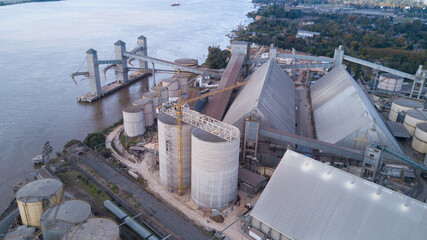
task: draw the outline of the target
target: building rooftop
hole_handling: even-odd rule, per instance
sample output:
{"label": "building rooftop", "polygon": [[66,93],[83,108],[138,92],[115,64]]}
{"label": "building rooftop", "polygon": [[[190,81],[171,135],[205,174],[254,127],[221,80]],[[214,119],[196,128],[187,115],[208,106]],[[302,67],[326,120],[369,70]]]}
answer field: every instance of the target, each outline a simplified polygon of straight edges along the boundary
{"label": "building rooftop", "polygon": [[265,224],[292,239],[343,240],[361,239],[368,240],[426,239],[427,234],[427,205],[416,200],[356,176],[292,151],[288,149],[250,215]]}
{"label": "building rooftop", "polygon": [[[387,127],[383,119],[377,111],[363,90],[343,67],[342,65],[338,65],[320,79],[311,85],[311,99],[317,137],[319,140],[363,151],[365,150],[372,140],[378,140],[380,144],[386,145],[390,149],[398,153],[403,153],[401,148]],[[372,131],[374,127],[376,131]]]}
{"label": "building rooftop", "polygon": [[242,130],[245,118],[255,111],[261,118],[260,127],[265,127],[287,132],[291,133],[295,133],[295,84],[283,70],[275,61],[269,60],[248,77],[247,80],[252,80],[252,82],[243,86],[240,90],[226,114],[223,121],[236,126]]}
{"label": "building rooftop", "polygon": [[16,199],[17,199],[24,202],[36,202],[50,197],[56,193],[63,185],[61,181],[55,179],[49,178],[45,179],[43,179],[30,182],[25,185],[21,188],[19,190],[16,194]]}
{"label": "building rooftop", "polygon": [[424,103],[421,101],[414,100],[412,99],[402,98],[398,98],[394,100],[393,99],[393,103],[397,104],[401,106],[413,108],[421,108],[421,110],[424,106]]}

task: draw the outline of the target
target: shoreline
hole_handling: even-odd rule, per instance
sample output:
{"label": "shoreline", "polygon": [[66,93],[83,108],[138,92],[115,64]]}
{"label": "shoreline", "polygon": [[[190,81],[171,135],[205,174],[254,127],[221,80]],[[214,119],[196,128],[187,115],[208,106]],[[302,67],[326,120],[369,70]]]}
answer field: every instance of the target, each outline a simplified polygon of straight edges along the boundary
{"label": "shoreline", "polygon": [[62,1],[60,0],[18,0],[6,1],[2,0],[4,1],[0,1],[0,7],[3,6],[13,5],[20,4],[28,3],[39,2],[45,2]]}

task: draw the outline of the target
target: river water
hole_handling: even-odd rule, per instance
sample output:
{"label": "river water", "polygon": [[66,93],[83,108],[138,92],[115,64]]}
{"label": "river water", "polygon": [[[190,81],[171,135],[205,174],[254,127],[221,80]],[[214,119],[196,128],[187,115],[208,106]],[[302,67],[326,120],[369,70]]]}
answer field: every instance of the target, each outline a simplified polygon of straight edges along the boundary
{"label": "river water", "polygon": [[[225,34],[247,21],[245,14],[254,9],[249,0],[195,0],[181,1],[180,7],[171,7],[172,0],[66,0],[68,1],[30,3],[0,7],[0,204],[0,210],[4,208],[13,197],[12,186],[34,169],[30,159],[41,152],[43,143],[49,139],[55,151],[62,151],[62,147],[69,139],[84,139],[87,133],[102,129],[117,121],[121,116],[122,107],[128,105],[142,94],[142,86],[140,82],[91,104],[78,104],[75,98],[89,91],[89,81],[78,81],[79,87],[75,86],[68,75],[78,70],[86,72],[86,63],[79,69],[85,58],[85,51],[91,48],[98,50],[98,59],[113,59],[113,44],[119,39],[127,43],[128,51],[136,47],[136,38],[141,35],[147,36],[149,56],[172,61],[181,57],[196,58],[202,62],[207,54],[207,47],[213,45],[224,47],[228,45],[229,41]],[[107,82],[114,81],[111,75]]]}

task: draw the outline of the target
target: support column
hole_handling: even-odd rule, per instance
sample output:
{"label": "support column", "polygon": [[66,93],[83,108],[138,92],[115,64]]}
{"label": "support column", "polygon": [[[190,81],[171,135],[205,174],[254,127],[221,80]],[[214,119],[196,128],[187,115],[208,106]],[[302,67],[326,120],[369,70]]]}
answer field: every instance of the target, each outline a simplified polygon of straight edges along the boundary
{"label": "support column", "polygon": [[274,59],[275,62],[277,62],[277,48],[274,48],[274,46],[272,43],[270,47],[270,51],[269,55],[270,59]]}
{"label": "support column", "polygon": [[121,60],[121,63],[116,65],[118,66],[116,67],[117,75],[117,79],[118,81],[123,83],[126,84],[129,82],[128,78],[127,59],[128,58],[123,55],[126,51],[126,45],[123,41],[119,40],[114,44],[115,48],[115,59],[117,60]]}
{"label": "support column", "polygon": [[[143,47],[141,48],[143,49],[138,52],[137,53],[143,56],[147,56],[147,41],[145,36],[142,35],[138,37],[137,43],[138,47]],[[148,63],[145,61],[139,60],[139,65],[140,71],[144,70],[148,70]]]}
{"label": "support column", "polygon": [[335,48],[334,57],[334,67],[338,65],[338,64],[341,65],[343,60],[344,54],[344,49],[343,51],[341,44],[336,50]]}
{"label": "support column", "polygon": [[153,82],[153,86],[156,86],[155,79],[155,65],[153,61],[152,63],[152,72]]}
{"label": "support column", "polygon": [[99,67],[97,55],[97,51],[93,49],[89,49],[86,53],[87,62],[87,66],[89,74],[89,78],[90,82],[91,92],[97,94],[97,95],[101,95],[102,93],[100,80]]}

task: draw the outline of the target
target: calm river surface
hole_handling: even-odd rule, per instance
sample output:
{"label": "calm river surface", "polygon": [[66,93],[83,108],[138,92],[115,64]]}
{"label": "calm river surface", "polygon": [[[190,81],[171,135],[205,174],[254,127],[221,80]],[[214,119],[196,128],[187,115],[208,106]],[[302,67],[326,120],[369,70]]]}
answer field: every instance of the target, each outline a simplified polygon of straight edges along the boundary
{"label": "calm river surface", "polygon": [[[229,42],[226,33],[247,21],[245,14],[254,9],[249,0],[195,0],[181,1],[180,7],[171,7],[172,0],[69,0],[57,2],[48,2],[23,4],[0,7],[0,204],[0,210],[4,208],[13,197],[12,186],[34,168],[30,160],[36,155],[41,153],[43,143],[49,139],[55,151],[62,151],[62,147],[69,139],[83,139],[88,133],[105,128],[118,120],[121,116],[122,107],[128,105],[135,99],[141,96],[142,91],[140,82],[92,104],[80,104],[75,101],[77,97],[89,91],[89,81],[79,81],[79,87],[75,86],[69,77],[70,73],[77,71],[85,58],[85,51],[91,48],[98,50],[98,59],[109,59],[113,57],[113,44],[119,39],[127,43],[127,49],[131,51],[136,45],[136,40],[139,35],[147,36],[149,56],[170,60],[184,57],[195,58],[202,62],[207,54],[207,47],[211,45],[220,45],[223,49]],[[85,62],[79,71],[87,71]],[[114,81],[113,76],[106,81]]]}

